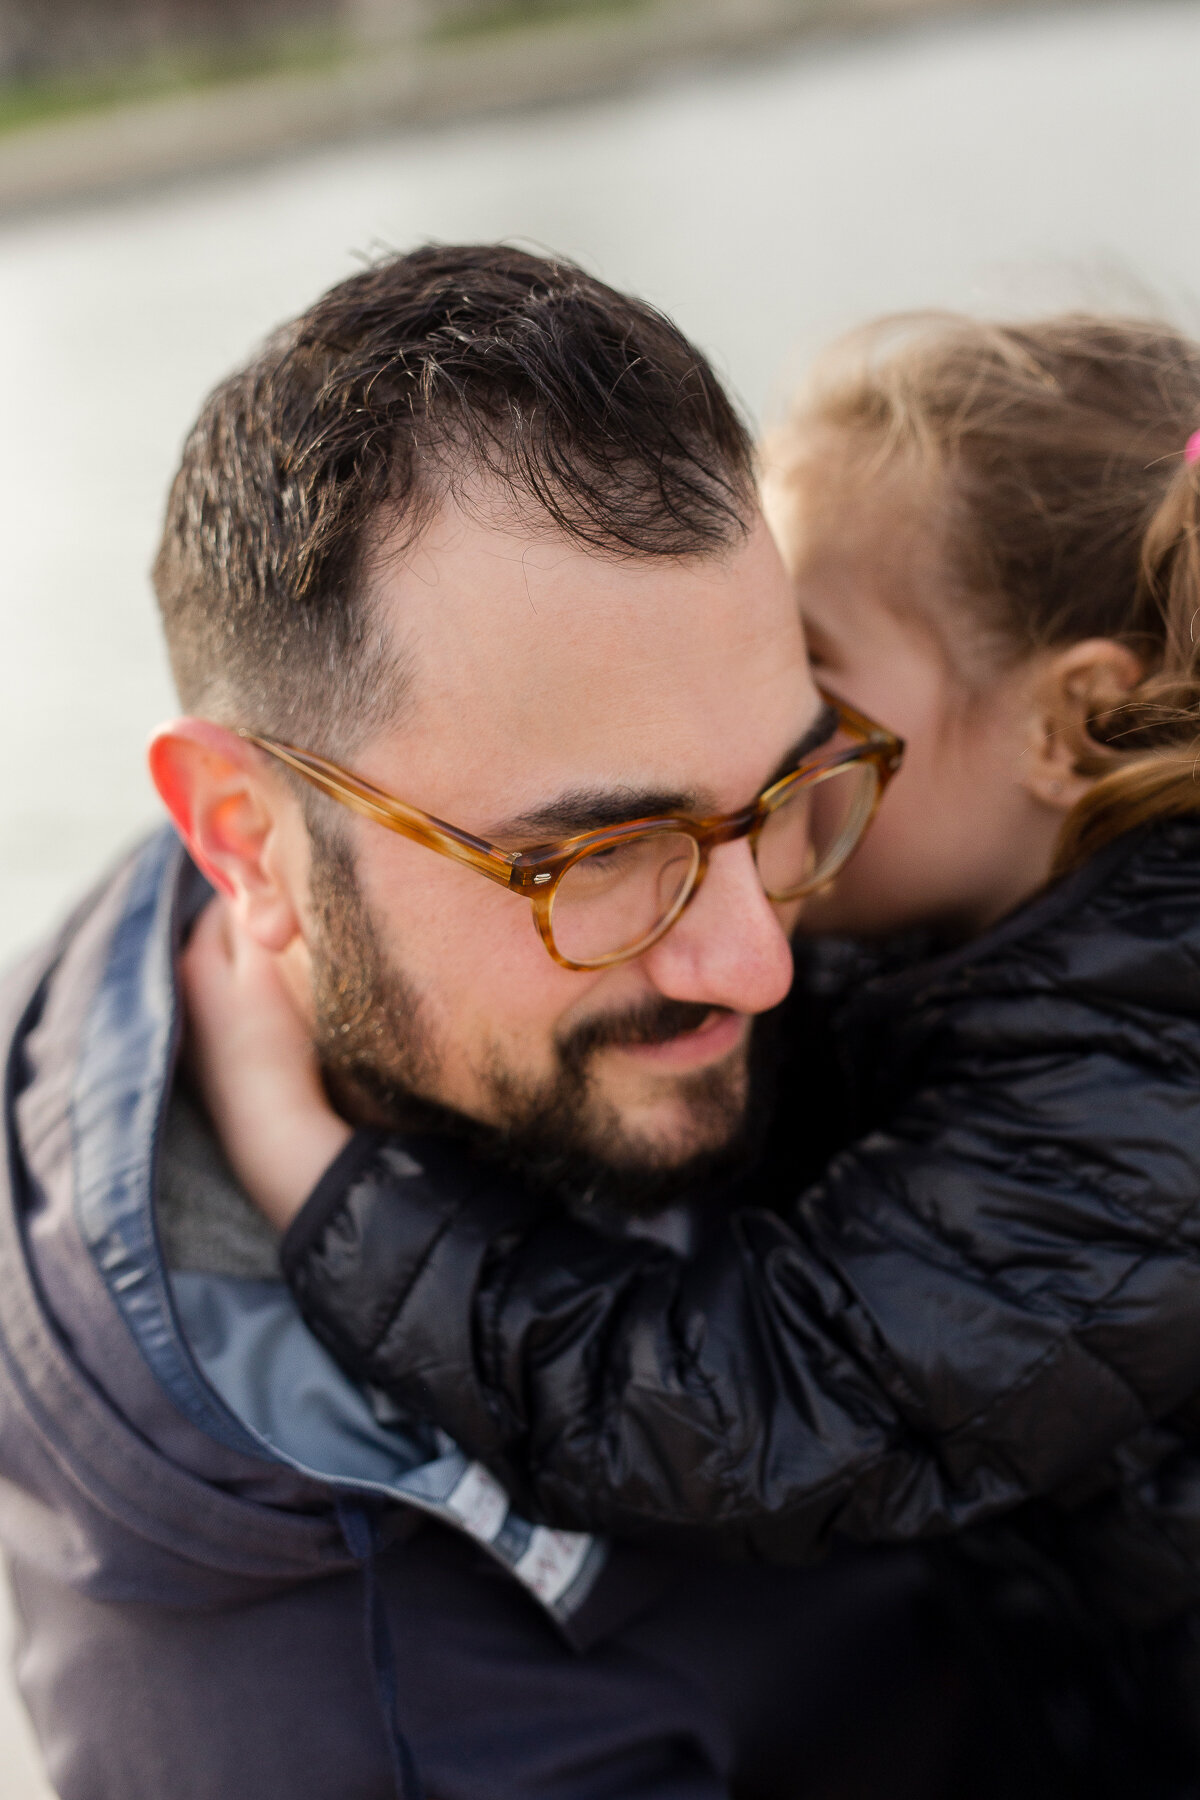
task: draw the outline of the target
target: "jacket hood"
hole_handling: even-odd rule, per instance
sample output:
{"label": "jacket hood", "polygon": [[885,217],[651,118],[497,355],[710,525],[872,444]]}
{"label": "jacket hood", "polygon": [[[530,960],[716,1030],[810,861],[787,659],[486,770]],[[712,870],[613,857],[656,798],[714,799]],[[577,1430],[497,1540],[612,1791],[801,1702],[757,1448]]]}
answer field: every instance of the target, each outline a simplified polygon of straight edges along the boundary
{"label": "jacket hood", "polygon": [[[0,988],[0,1041],[4,1048],[4,1161],[0,1179],[0,1534],[9,1552],[97,1599],[188,1605],[239,1600],[356,1564],[339,1516],[350,1499],[387,1518],[385,1534],[401,1535],[429,1513],[469,1533],[522,1581],[565,1628],[583,1611],[606,1561],[602,1545],[584,1535],[549,1532],[517,1518],[495,1481],[443,1438],[375,1419],[365,1399],[306,1334],[284,1284],[169,1274],[157,1240],[154,1206],[156,1163],[180,1036],[174,963],[183,930],[210,892],[168,829],[144,845],[78,910],[52,945],[17,967]],[[297,1405],[307,1405],[316,1457],[307,1463],[287,1434]]]}
{"label": "jacket hood", "polygon": [[181,853],[163,833],[81,907],[48,951],[33,954],[8,977],[0,994],[0,1032],[4,1046],[4,1160],[0,1198],[0,1468],[5,1494],[0,1522],[7,1549],[96,1598],[184,1604],[246,1597],[247,1582],[268,1588],[351,1563],[323,1494],[287,1469],[272,1465],[202,1379],[185,1345],[153,1234],[153,1156],[178,1034],[169,963],[175,940],[171,886],[161,878]]}

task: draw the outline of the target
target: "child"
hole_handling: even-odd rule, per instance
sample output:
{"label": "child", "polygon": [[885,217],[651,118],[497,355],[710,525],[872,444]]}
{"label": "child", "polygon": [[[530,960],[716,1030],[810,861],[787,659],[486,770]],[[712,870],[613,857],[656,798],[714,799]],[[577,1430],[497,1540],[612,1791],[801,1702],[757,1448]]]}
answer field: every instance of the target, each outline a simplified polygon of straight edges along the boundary
{"label": "child", "polygon": [[[792,1010],[801,1059],[833,1084],[845,1135],[825,1167],[781,1208],[746,1202],[690,1261],[646,1241],[606,1239],[513,1193],[474,1199],[396,1174],[376,1136],[353,1137],[302,1208],[303,1192],[350,1134],[329,1110],[268,965],[209,912],[191,951],[203,1084],[235,1167],[286,1235],[283,1266],[310,1324],[350,1370],[443,1427],[552,1523],[629,1532],[686,1529],[778,1561],[808,1558],[838,1537],[890,1541],[956,1533],[992,1565],[1052,1589],[1111,1671],[1154,1663],[1153,1689],[1176,1718],[1200,1718],[1191,1619],[1200,1619],[1200,1055],[1200,346],[1157,326],[1077,316],[1012,327],[924,316],[871,327],[827,357],[772,450],[766,488],[824,685],[908,740],[907,760],[865,842],[831,890],[808,905],[802,929],[890,942],[867,974],[855,959],[804,958]],[[204,1055],[222,1000],[210,977],[220,964],[229,1000],[252,998],[291,1082],[287,1167],[265,1168],[238,1110],[234,1064]],[[1092,1793],[1123,1791],[1115,1767],[1091,1771]],[[787,1100],[805,1132],[807,1089]]]}

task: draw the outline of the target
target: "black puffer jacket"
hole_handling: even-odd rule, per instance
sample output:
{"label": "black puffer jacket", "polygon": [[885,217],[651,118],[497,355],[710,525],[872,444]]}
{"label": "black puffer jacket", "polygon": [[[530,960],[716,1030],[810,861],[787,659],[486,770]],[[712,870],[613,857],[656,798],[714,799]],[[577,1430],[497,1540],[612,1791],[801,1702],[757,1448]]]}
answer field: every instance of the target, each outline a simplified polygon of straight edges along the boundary
{"label": "black puffer jacket", "polygon": [[[1186,820],[1126,837],[965,950],[869,981],[833,1006],[824,1062],[837,1055],[854,1136],[783,1212],[744,1207],[692,1262],[640,1241],[611,1241],[537,1208],[443,1148],[357,1138],[311,1198],[286,1243],[286,1270],[309,1321],[343,1363],[449,1431],[549,1519],[565,1526],[630,1530],[693,1527],[775,1560],[811,1557],[835,1537],[894,1541],[962,1533],[1004,1564],[1037,1566],[1104,1630],[1183,1634],[1200,1597],[1200,822]],[[806,1135],[806,1087],[790,1099],[797,1137]]]}

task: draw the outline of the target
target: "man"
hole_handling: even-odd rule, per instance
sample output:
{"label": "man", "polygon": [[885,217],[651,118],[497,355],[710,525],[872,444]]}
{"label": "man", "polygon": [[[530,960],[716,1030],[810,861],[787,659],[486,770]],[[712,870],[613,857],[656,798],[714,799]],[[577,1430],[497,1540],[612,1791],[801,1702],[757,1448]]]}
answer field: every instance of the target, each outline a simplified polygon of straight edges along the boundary
{"label": "man", "polygon": [[[21,1627],[20,1680],[63,1800],[173,1800],[590,1797],[934,1793],[937,1756],[918,1564],[870,1557],[809,1575],[707,1567],[532,1526],[456,1447],[349,1384],[306,1333],[279,1277],[277,1243],[238,1192],[181,1072],[177,958],[212,890],[286,974],[347,1116],[472,1134],[487,1158],[531,1172],[554,1204],[644,1210],[660,1230],[674,1182],[726,1172],[753,1157],[766,1083],[753,1021],[781,1002],[792,980],[788,933],[812,852],[805,829],[779,806],[773,902],[751,849],[749,805],[827,739],[835,723],[813,687],[786,578],[756,509],[747,437],[703,359],[655,312],[562,265],[494,247],[424,251],[368,270],[333,290],[213,394],[186,446],[154,575],[185,717],[157,735],[152,769],[190,854],[163,832],[121,870],[7,988],[10,1204],[0,1226],[4,1527]],[[725,823],[702,833],[610,829],[668,814]],[[287,1156],[263,1094],[263,1154]]]}

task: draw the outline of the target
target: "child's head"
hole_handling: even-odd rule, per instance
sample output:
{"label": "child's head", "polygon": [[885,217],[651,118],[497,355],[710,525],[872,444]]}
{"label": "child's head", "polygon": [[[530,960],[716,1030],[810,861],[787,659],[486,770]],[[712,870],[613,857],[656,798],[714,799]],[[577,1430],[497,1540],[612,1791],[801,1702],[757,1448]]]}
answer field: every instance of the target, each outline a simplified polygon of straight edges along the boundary
{"label": "child's head", "polygon": [[784,427],[768,446],[767,508],[795,577],[819,680],[908,739],[906,762],[866,840],[832,892],[807,910],[810,928],[876,933],[924,922],[966,935],[1004,915],[1050,876],[1146,818],[1200,809],[1200,784],[1194,774],[1200,730],[1200,462],[1185,461],[1185,445],[1200,425],[1200,345],[1162,326],[1077,315],[1006,327],[943,314],[885,320],[843,341],[822,359]]}

